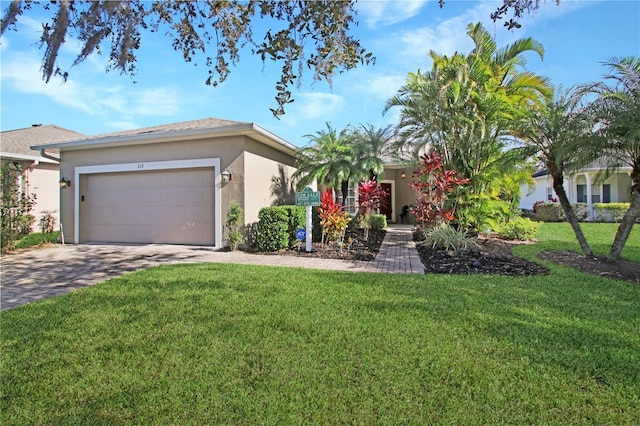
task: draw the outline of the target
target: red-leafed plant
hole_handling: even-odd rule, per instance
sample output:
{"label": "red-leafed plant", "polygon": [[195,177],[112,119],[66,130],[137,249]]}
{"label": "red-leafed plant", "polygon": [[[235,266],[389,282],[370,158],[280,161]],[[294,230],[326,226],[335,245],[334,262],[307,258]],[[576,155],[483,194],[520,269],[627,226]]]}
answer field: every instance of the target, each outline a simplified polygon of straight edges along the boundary
{"label": "red-leafed plant", "polygon": [[332,188],[322,193],[320,205],[317,209],[319,214],[320,224],[322,231],[322,245],[331,241],[342,240],[348,224],[351,220],[347,212],[344,211],[344,207],[339,204],[335,199]]}
{"label": "red-leafed plant", "polygon": [[361,217],[360,223],[364,229],[364,239],[367,240],[371,223],[370,218],[373,213],[380,208],[381,200],[387,195],[386,191],[373,180],[367,180],[358,184],[358,206]]}
{"label": "red-leafed plant", "polygon": [[537,208],[540,204],[541,205],[548,203],[548,202],[553,203],[557,203],[558,201],[558,199],[554,197],[555,198],[552,198],[548,201],[537,201],[533,203],[532,209],[533,213],[537,213]]}
{"label": "red-leafed plant", "polygon": [[419,226],[424,229],[438,225],[445,222],[449,222],[455,219],[455,208],[447,204],[450,193],[459,186],[467,183],[469,179],[463,178],[456,170],[445,170],[441,155],[436,152],[432,152],[421,156],[421,162],[418,168],[413,174],[414,179],[409,186],[417,192],[417,198],[415,206],[411,209],[411,213],[415,215]]}

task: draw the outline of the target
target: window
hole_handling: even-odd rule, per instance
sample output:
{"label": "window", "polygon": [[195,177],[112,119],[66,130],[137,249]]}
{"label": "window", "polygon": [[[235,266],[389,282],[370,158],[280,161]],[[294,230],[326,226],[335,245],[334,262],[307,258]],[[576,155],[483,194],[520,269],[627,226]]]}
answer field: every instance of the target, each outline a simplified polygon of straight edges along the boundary
{"label": "window", "polygon": [[582,185],[581,184],[577,185],[577,202],[582,203],[587,203],[587,197],[586,193],[587,193],[586,189],[587,189],[586,185]]}
{"label": "window", "polygon": [[350,186],[349,188],[347,197],[346,202],[345,211],[346,211],[353,217],[355,216],[357,209],[357,187],[354,187]]}
{"label": "window", "polygon": [[603,184],[602,187],[602,202],[605,203],[611,203],[611,188],[610,184]]}
{"label": "window", "polygon": [[546,190],[547,195],[546,196],[547,201],[552,201],[554,197],[553,196],[553,188],[551,187],[547,187]]}

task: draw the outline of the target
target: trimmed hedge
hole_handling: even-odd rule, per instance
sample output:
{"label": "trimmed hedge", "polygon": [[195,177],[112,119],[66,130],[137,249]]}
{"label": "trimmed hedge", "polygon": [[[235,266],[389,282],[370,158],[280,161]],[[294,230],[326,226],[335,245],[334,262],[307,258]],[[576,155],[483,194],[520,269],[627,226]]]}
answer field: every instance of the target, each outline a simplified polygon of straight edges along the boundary
{"label": "trimmed hedge", "polygon": [[370,221],[371,229],[374,230],[383,230],[387,228],[387,222],[386,215],[382,214],[375,214],[370,217]]}
{"label": "trimmed hedge", "polygon": [[517,240],[524,241],[533,239],[535,237],[541,223],[532,221],[528,218],[518,218],[499,226],[496,232],[501,238],[508,240]]}
{"label": "trimmed hedge", "polygon": [[[561,222],[566,220],[566,217],[560,203],[549,202],[536,205],[536,216],[540,221],[549,222]],[[572,203],[571,205],[579,221],[585,221],[589,216],[588,205],[585,203]]]}
{"label": "trimmed hedge", "polygon": [[257,247],[258,251],[270,252],[288,248],[294,246],[297,240],[295,235],[296,229],[305,227],[305,207],[301,206],[274,206],[262,208],[258,215],[257,234]]}
{"label": "trimmed hedge", "polygon": [[614,222],[619,223],[630,206],[630,203],[594,203],[594,210],[596,221],[603,222]]}

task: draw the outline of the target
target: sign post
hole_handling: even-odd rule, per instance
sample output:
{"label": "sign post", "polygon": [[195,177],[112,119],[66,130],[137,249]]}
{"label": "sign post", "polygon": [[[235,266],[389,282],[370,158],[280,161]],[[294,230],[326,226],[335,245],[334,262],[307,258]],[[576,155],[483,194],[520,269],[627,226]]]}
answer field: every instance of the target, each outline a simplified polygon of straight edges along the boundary
{"label": "sign post", "polygon": [[320,192],[314,191],[310,187],[306,187],[302,192],[296,192],[296,205],[301,205],[306,207],[306,228],[305,237],[306,243],[305,247],[307,253],[312,251],[312,206],[316,206],[320,205]]}

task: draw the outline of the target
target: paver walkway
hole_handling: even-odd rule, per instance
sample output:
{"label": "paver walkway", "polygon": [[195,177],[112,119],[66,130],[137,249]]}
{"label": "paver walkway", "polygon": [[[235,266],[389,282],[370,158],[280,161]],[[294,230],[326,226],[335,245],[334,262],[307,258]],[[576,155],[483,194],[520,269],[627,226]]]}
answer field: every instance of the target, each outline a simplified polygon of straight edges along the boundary
{"label": "paver walkway", "polygon": [[88,286],[133,271],[166,264],[212,262],[307,268],[327,270],[400,274],[424,274],[424,269],[412,239],[411,226],[393,226],[388,231],[376,259],[370,262],[314,258],[299,256],[268,256],[238,252],[222,252],[203,247],[164,245],[131,245],[87,244],[58,246],[2,256],[0,260],[0,309],[2,310]]}

